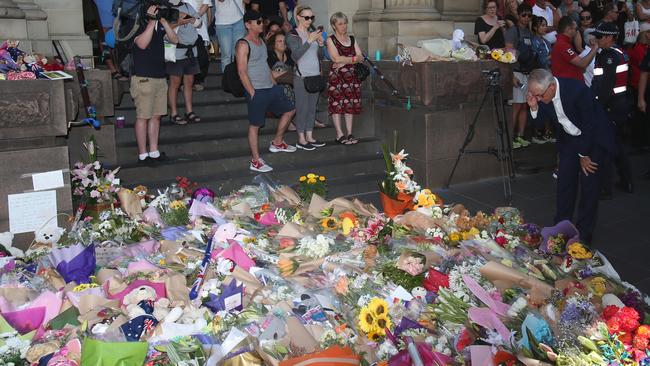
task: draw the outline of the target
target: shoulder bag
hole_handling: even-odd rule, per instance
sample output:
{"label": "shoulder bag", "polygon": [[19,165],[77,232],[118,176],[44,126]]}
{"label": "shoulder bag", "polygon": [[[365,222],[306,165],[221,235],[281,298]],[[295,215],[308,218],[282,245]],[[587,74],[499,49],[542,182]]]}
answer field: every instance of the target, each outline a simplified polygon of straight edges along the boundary
{"label": "shoulder bag", "polygon": [[[362,62],[360,63],[356,63],[353,65],[355,74],[358,80],[361,82],[365,81],[370,74],[370,69]],[[350,36],[351,41],[351,45],[354,49],[355,41],[354,36]],[[364,60],[365,62],[365,57]]]}

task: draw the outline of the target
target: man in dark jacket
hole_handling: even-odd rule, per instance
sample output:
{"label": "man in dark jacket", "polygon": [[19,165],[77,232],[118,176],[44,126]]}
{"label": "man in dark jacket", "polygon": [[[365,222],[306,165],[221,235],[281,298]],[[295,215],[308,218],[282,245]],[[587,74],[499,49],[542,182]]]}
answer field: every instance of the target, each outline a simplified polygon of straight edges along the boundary
{"label": "man in dark jacket", "polygon": [[579,186],[581,195],[578,207],[578,216],[575,222],[582,240],[587,244],[591,243],[595,225],[602,175],[600,167],[605,165],[617,152],[615,128],[589,88],[582,81],[568,78],[555,78],[548,70],[538,69],[529,74],[527,102],[530,108],[531,116],[535,119],[541,115],[557,123],[558,137],[559,164],[557,192],[556,222],[572,219]]}

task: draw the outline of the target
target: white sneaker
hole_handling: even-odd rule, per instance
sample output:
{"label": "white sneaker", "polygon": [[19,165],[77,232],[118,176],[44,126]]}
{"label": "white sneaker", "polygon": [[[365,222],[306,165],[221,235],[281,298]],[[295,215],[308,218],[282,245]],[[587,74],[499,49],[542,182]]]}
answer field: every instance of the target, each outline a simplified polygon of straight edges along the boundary
{"label": "white sneaker", "polygon": [[549,141],[547,140],[543,137],[539,137],[536,136],[532,137],[532,143],[537,144],[544,144]]}
{"label": "white sneaker", "polygon": [[522,146],[516,139],[512,141],[512,149],[515,150],[513,149],[518,149],[522,147]]}
{"label": "white sneaker", "polygon": [[530,145],[531,143],[523,138],[524,137],[518,136],[515,139],[515,141],[519,143],[521,147],[526,147]]}
{"label": "white sneaker", "polygon": [[251,160],[250,166],[250,170],[264,173],[272,171],[273,169],[270,165],[266,164],[266,162],[261,158],[257,159],[259,160]]}
{"label": "white sneaker", "polygon": [[282,152],[292,153],[296,151],[297,150],[295,146],[289,145],[287,143],[283,141],[280,145],[275,145],[272,141],[269,147],[269,151],[273,153]]}

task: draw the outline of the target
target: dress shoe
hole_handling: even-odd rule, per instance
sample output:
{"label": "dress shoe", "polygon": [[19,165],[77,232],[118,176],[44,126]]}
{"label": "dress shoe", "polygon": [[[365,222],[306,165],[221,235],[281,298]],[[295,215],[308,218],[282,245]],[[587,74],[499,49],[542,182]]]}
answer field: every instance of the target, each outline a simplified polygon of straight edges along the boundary
{"label": "dress shoe", "polygon": [[633,183],[621,181],[616,184],[616,187],[620,190],[624,192],[632,194],[633,192],[634,194],[634,188]]}

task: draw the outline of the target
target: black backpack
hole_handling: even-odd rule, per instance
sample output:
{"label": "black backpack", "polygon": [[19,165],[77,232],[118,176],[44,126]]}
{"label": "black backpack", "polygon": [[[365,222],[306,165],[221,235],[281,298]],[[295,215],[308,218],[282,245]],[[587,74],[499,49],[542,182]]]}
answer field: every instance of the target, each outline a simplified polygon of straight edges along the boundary
{"label": "black backpack", "polygon": [[[235,57],[232,63],[228,64],[225,68],[222,78],[222,89],[226,92],[231,94],[235,97],[243,97],[245,94],[245,89],[240,79],[237,67],[237,61]],[[250,45],[247,40],[243,39],[238,40],[237,45],[241,40],[246,41],[249,47],[248,50],[248,57],[250,57]]]}
{"label": "black backpack", "polygon": [[532,44],[532,38],[529,38],[529,43],[531,44],[526,44],[521,36],[520,30],[518,25],[515,25],[517,32],[518,39],[516,48],[518,53],[518,57],[517,60],[519,64],[519,71],[529,72],[540,67],[537,56]]}

